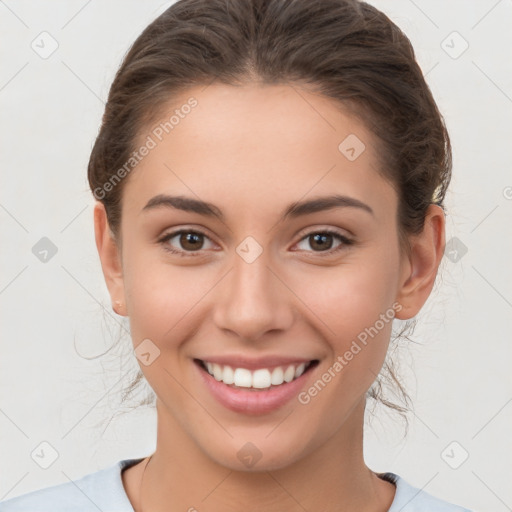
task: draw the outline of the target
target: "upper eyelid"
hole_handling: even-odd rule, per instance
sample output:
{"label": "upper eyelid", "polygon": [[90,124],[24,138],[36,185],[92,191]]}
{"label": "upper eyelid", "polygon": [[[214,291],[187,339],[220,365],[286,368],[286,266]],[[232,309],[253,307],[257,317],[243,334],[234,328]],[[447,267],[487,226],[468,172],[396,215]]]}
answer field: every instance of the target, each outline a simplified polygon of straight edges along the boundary
{"label": "upper eyelid", "polygon": [[350,239],[354,236],[345,229],[332,227],[316,227],[318,228],[312,227],[314,228],[305,228],[296,235],[300,237],[299,241],[303,239],[303,238],[312,234],[320,233],[324,233],[326,232],[333,235],[337,235],[346,239]]}

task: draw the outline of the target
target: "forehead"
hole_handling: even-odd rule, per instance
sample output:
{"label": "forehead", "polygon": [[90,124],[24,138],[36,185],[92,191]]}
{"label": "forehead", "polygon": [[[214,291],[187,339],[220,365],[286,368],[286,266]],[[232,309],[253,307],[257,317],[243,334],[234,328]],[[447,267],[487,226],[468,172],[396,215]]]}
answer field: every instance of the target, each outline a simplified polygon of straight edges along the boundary
{"label": "forehead", "polygon": [[377,171],[381,165],[374,137],[361,121],[344,110],[333,100],[292,85],[250,85],[238,86],[212,84],[208,86],[192,87],[176,96],[162,108],[160,119],[141,132],[136,147],[151,138],[153,147],[137,166],[130,178],[125,192],[141,209],[151,196],[161,193],[179,193],[198,196],[213,203],[227,199],[239,209],[253,201],[284,201],[297,200],[308,194],[316,195],[334,191],[359,198],[376,205],[393,209],[395,199],[393,190]]}

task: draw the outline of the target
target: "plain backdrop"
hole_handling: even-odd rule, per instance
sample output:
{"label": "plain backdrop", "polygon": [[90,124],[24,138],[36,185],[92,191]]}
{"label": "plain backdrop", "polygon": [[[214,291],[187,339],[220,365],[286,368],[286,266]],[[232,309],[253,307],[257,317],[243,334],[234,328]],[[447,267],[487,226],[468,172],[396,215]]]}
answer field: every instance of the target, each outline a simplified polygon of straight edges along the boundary
{"label": "plain backdrop", "polygon": [[[95,247],[92,218],[93,199],[86,182],[86,165],[100,122],[109,86],[125,52],[145,26],[173,2],[121,0],[55,0],[51,2],[5,0],[0,2],[0,113],[0,214],[1,230],[0,277],[1,366],[0,377],[0,500],[76,478],[125,458],[145,457],[155,449],[155,413],[149,408],[120,407],[119,394],[138,369],[135,359],[117,354],[95,357],[108,349],[127,325],[113,314]],[[447,123],[453,146],[453,181],[447,197],[447,239],[450,245],[441,265],[442,276],[419,316],[414,343],[404,344],[402,376],[415,404],[406,438],[399,418],[378,407],[365,432],[365,458],[372,470],[397,472],[412,484],[446,500],[487,512],[512,510],[512,407],[511,346],[512,292],[511,280],[512,142],[512,2],[508,0],[372,0],[411,38],[417,58]],[[52,464],[45,470],[35,455],[44,452]],[[39,243],[49,252],[42,258]]]}

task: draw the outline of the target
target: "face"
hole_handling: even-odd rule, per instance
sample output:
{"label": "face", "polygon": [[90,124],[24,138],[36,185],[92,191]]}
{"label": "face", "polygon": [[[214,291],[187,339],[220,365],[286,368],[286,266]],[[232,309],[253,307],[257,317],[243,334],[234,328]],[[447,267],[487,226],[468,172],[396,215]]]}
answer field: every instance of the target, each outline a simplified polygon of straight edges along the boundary
{"label": "face", "polygon": [[[158,397],[158,420],[181,430],[207,457],[229,468],[243,468],[239,451],[250,441],[262,455],[257,469],[283,467],[312,452],[339,433],[356,431],[361,422],[365,394],[383,365],[391,333],[392,318],[401,308],[404,289],[412,270],[411,261],[401,256],[398,239],[397,196],[392,186],[377,171],[380,164],[373,137],[358,120],[336,108],[331,100],[288,85],[234,87],[214,84],[205,88],[190,88],[161,114],[163,123],[179,108],[182,115],[169,133],[148,130],[141,134],[139,147],[150,136],[155,143],[123,185],[120,264],[123,271],[107,282],[113,298],[124,300],[135,349],[149,354],[140,368]],[[197,361],[228,361],[233,368],[269,370],[271,376],[281,360],[285,373],[290,362],[316,362],[294,381],[264,390],[236,389],[208,375]],[[191,96],[198,101],[193,108],[180,109]],[[264,386],[267,373],[258,372]],[[186,198],[181,203],[166,196]],[[429,295],[425,290],[418,304]],[[247,372],[237,372],[242,380]]]}

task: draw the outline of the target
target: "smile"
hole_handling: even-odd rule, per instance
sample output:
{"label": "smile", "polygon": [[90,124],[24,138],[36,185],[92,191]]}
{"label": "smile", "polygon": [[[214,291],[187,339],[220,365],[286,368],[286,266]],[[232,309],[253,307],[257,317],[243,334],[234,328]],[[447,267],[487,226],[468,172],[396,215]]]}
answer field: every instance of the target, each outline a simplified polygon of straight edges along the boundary
{"label": "smile", "polygon": [[260,415],[270,413],[280,408],[298,396],[301,391],[314,376],[314,369],[320,364],[318,359],[299,362],[295,364],[289,363],[282,366],[255,368],[251,370],[245,368],[194,359],[194,365],[199,374],[199,382],[203,383],[207,391],[221,406],[234,412],[250,415]]}
{"label": "smile", "polygon": [[222,365],[206,361],[196,360],[216,380],[232,387],[260,389],[267,389],[291,382],[299,377],[304,373],[313,365],[319,362],[317,360],[313,360],[306,363],[292,364],[270,368],[260,368],[253,371],[246,368],[240,367],[234,368],[229,365]]}

